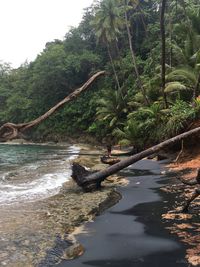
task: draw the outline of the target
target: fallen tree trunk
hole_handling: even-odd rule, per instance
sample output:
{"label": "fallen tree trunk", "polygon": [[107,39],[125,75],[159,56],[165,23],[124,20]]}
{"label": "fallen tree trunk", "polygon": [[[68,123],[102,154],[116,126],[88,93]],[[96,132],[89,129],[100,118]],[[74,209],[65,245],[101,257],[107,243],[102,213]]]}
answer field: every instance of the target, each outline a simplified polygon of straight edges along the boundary
{"label": "fallen tree trunk", "polygon": [[[138,161],[155,153],[164,148],[185,138],[200,132],[200,127],[194,129],[169,139],[144,151],[141,152],[119,162],[101,171],[91,174],[87,176],[79,177],[79,181],[77,184],[82,187],[83,191],[84,190],[89,187],[92,191],[100,187],[102,181],[109,176],[114,174],[121,170]],[[93,186],[88,186],[91,185]]]}
{"label": "fallen tree trunk", "polygon": [[24,136],[24,131],[25,131],[35,126],[36,126],[46,119],[62,106],[66,103],[71,101],[83,92],[99,77],[105,74],[105,71],[100,71],[92,76],[84,85],[79,88],[75,90],[69,95],[62,100],[44,114],[36,119],[32,121],[25,123],[15,124],[10,122],[6,123],[0,127],[0,140],[1,142],[10,140],[18,138],[23,138]]}

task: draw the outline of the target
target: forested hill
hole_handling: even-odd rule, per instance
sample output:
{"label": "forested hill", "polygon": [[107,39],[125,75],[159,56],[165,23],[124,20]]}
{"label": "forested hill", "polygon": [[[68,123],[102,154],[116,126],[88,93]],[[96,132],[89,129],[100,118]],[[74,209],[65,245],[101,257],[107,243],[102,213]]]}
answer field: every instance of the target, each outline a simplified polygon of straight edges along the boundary
{"label": "forested hill", "polygon": [[0,64],[0,125],[8,121],[16,123],[29,121],[41,115],[86,81],[93,74],[100,70],[106,70],[107,74],[76,100],[65,106],[41,124],[32,130],[32,137],[40,139],[53,138],[57,140],[67,136],[93,135],[97,140],[110,139],[123,143],[142,147],[157,142],[179,133],[188,127],[192,122],[200,117],[200,85],[200,4],[198,0],[103,0],[95,1],[93,5],[87,9],[79,26],[70,30],[63,41],[57,40],[47,43],[42,53],[38,55],[35,61],[23,65],[17,69],[11,69],[9,65],[4,63]]}

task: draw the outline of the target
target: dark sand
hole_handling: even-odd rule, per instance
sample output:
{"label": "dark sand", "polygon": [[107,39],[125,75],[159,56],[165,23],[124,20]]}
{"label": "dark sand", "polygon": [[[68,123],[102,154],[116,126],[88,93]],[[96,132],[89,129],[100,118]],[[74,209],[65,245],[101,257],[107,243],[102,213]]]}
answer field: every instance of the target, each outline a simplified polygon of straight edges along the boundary
{"label": "dark sand", "polygon": [[185,259],[185,247],[175,236],[170,234],[166,229],[167,223],[162,221],[161,216],[173,203],[175,199],[173,195],[169,195],[159,190],[162,185],[170,181],[166,174],[161,174],[164,168],[160,163],[148,160],[142,160],[120,173],[131,180],[128,186],[118,188],[122,195],[122,198],[119,203],[96,218],[94,223],[86,223],[87,234],[81,234],[77,237],[78,241],[84,246],[85,252],[82,256],[74,260],[61,262],[57,267],[87,267],[91,266],[127,267],[182,267],[189,266]]}

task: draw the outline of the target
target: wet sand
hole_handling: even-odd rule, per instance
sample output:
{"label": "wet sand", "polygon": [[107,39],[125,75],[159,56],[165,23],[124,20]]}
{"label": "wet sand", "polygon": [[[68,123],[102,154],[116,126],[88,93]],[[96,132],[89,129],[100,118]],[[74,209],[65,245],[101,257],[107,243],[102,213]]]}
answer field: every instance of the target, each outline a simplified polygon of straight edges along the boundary
{"label": "wet sand", "polygon": [[[77,236],[77,240],[82,244],[85,250],[84,254],[78,258],[70,261],[63,260],[57,267],[86,267],[97,266],[102,267],[106,266],[113,267],[161,267],[176,267],[178,266],[185,267],[189,265],[185,259],[185,245],[174,235],[170,234],[170,231],[166,229],[169,225],[166,220],[162,220],[162,214],[168,211],[174,203],[175,196],[161,191],[160,187],[171,182],[167,175],[161,173],[164,167],[157,162],[146,160],[142,160],[120,173],[129,178],[130,184],[125,187],[117,188],[122,195],[122,198],[119,203],[105,211],[104,213],[97,217],[93,223],[87,223],[85,227],[86,232]],[[51,266],[43,262],[43,266]]]}

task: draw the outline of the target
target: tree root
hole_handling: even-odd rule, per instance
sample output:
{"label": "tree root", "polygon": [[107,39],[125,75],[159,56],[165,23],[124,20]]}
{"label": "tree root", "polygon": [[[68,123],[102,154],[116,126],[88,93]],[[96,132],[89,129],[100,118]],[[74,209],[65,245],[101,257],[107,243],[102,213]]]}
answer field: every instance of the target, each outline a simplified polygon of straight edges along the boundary
{"label": "tree root", "polygon": [[184,140],[182,140],[181,143],[181,149],[177,156],[175,160],[175,163],[177,163],[184,150]]}
{"label": "tree root", "polygon": [[[192,201],[194,201],[200,194],[200,189],[195,189],[191,197],[191,198],[188,199],[185,204],[182,210],[183,213],[187,213],[189,211],[189,207]],[[190,180],[192,181],[187,181],[183,179],[179,178],[181,179],[179,179],[183,184],[191,186],[198,185],[200,185],[200,168],[197,169],[197,174],[195,178],[196,179]]]}
{"label": "tree root", "polygon": [[200,194],[200,189],[196,189],[194,193],[193,194],[190,199],[188,199],[185,205],[182,210],[183,213],[188,213],[189,209],[190,203],[196,199]]}

